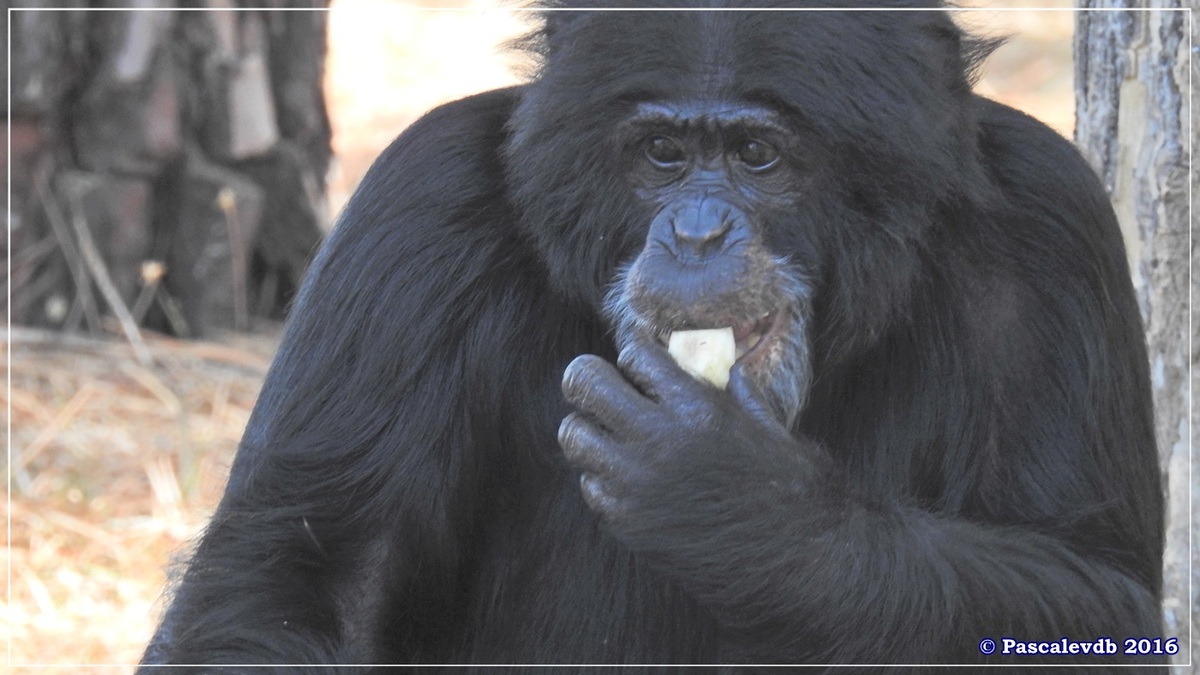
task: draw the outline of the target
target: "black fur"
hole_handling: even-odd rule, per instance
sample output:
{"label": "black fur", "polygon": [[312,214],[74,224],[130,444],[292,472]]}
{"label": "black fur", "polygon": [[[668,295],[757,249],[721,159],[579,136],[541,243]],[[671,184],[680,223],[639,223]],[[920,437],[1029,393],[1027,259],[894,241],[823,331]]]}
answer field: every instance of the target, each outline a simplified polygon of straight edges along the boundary
{"label": "black fur", "polygon": [[[194,555],[145,660],[150,664],[553,663],[1033,663],[1036,659],[980,655],[981,638],[1074,639],[1158,637],[1163,511],[1142,332],[1117,223],[1096,178],[1068,142],[1027,116],[969,93],[969,74],[983,47],[965,38],[942,13],[607,13],[554,13],[531,43],[544,54],[544,68],[532,84],[457,101],[427,114],[383,153],[349,203],[309,274],[232,469],[228,490]],[[630,193],[610,137],[640,100],[747,100],[783,114],[803,141],[789,158],[811,177],[796,208],[766,224],[766,243],[812,288],[807,402],[788,434],[735,413],[690,430],[656,416],[614,457],[642,461],[634,500],[581,499],[579,476],[555,441],[560,422],[572,411],[559,388],[565,367],[581,353],[583,399],[612,374],[618,346],[603,310],[605,293],[642,247],[652,213]],[[697,385],[687,405],[721,412],[732,397]],[[666,369],[648,352],[625,355],[621,373]],[[1146,663],[1150,658],[1053,658],[1054,663]]]}

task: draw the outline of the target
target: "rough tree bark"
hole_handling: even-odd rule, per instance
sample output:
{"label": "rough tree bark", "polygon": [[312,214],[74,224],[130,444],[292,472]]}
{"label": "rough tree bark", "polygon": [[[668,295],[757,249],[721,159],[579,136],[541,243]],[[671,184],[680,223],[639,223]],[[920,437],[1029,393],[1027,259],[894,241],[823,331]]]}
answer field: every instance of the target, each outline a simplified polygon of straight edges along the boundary
{"label": "rough tree bark", "polygon": [[[171,0],[138,0],[135,11],[84,11],[108,2],[21,2],[12,14],[11,122],[13,165],[11,312],[13,323],[95,330],[106,328],[109,315],[121,318],[123,328],[139,322],[184,335],[202,335],[219,329],[246,328],[252,316],[281,316],[326,225],[324,179],[330,158],[330,130],[322,91],[326,12],[233,11],[243,7],[296,7],[295,3],[206,0],[199,6],[219,11],[178,12]],[[100,256],[85,256],[89,238]],[[324,0],[309,0],[308,7],[325,7]],[[47,11],[44,7],[68,7],[69,11]]]}
{"label": "rough tree bark", "polygon": [[[1147,334],[1157,421],[1157,438],[1168,501],[1164,605],[1165,631],[1169,637],[1180,637],[1181,650],[1173,659],[1178,673],[1188,672],[1183,665],[1189,662],[1190,613],[1196,598],[1189,599],[1189,528],[1196,513],[1188,498],[1199,491],[1189,484],[1191,451],[1200,436],[1190,425],[1189,366],[1200,362],[1200,351],[1189,352],[1189,331],[1195,332],[1197,325],[1189,325],[1189,266],[1196,242],[1189,237],[1189,147],[1195,145],[1195,106],[1191,105],[1190,75],[1197,71],[1195,53],[1189,53],[1189,30],[1196,45],[1200,39],[1182,6],[1197,10],[1197,0],[1151,2],[1151,6],[1175,11],[1078,12],[1076,39],[1076,141],[1104,180],[1123,228]],[[1123,8],[1139,6],[1124,0],[1083,0],[1082,8]]]}

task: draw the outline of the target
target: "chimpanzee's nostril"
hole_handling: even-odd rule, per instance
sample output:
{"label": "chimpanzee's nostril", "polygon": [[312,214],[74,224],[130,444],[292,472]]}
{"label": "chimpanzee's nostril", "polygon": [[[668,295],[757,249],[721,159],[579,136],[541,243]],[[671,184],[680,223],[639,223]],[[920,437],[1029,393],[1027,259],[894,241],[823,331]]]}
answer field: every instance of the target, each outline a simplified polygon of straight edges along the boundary
{"label": "chimpanzee's nostril", "polygon": [[720,250],[728,233],[732,229],[735,219],[734,208],[723,200],[714,198],[704,198],[677,211],[672,221],[676,253],[682,257],[706,257]]}

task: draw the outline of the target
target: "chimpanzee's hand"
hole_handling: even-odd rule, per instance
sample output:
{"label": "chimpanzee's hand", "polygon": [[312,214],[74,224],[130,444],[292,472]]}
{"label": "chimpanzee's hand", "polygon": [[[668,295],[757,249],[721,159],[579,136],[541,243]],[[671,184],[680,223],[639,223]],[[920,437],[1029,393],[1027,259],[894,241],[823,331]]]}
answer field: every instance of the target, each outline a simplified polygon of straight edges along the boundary
{"label": "chimpanzee's hand", "polygon": [[563,389],[566,398],[578,411],[564,418],[557,437],[569,461],[582,470],[581,483],[584,500],[619,534],[651,536],[637,538],[651,541],[665,529],[688,531],[710,527],[714,516],[724,519],[758,518],[752,511],[811,491],[822,480],[811,453],[776,420],[760,393],[737,364],[731,372],[727,392],[692,378],[677,366],[663,347],[650,341],[633,341],[622,350],[616,367],[595,355],[578,356],[564,372]]}

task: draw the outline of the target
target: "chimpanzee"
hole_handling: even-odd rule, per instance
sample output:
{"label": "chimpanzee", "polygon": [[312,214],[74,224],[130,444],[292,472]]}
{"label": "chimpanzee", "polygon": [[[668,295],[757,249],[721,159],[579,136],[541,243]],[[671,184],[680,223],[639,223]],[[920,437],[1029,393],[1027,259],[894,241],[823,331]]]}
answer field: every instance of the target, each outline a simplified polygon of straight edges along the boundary
{"label": "chimpanzee", "polygon": [[[612,1],[548,5],[526,46],[542,60],[530,83],[442,105],[399,136],[367,174],[311,268],[232,468],[227,491],[183,574],[145,662],[163,664],[380,664],[748,664],[1107,663],[1118,671],[1147,658],[987,654],[980,641],[1158,637],[1164,516],[1142,330],[1116,219],[1098,180],[1068,142],[1032,118],[972,93],[972,74],[993,43],[968,36],[937,4],[897,0],[872,11],[739,10],[776,2],[681,0],[660,11],[609,11]],[[715,377],[693,377],[671,344],[700,330],[723,336],[698,352],[714,359]]]}

